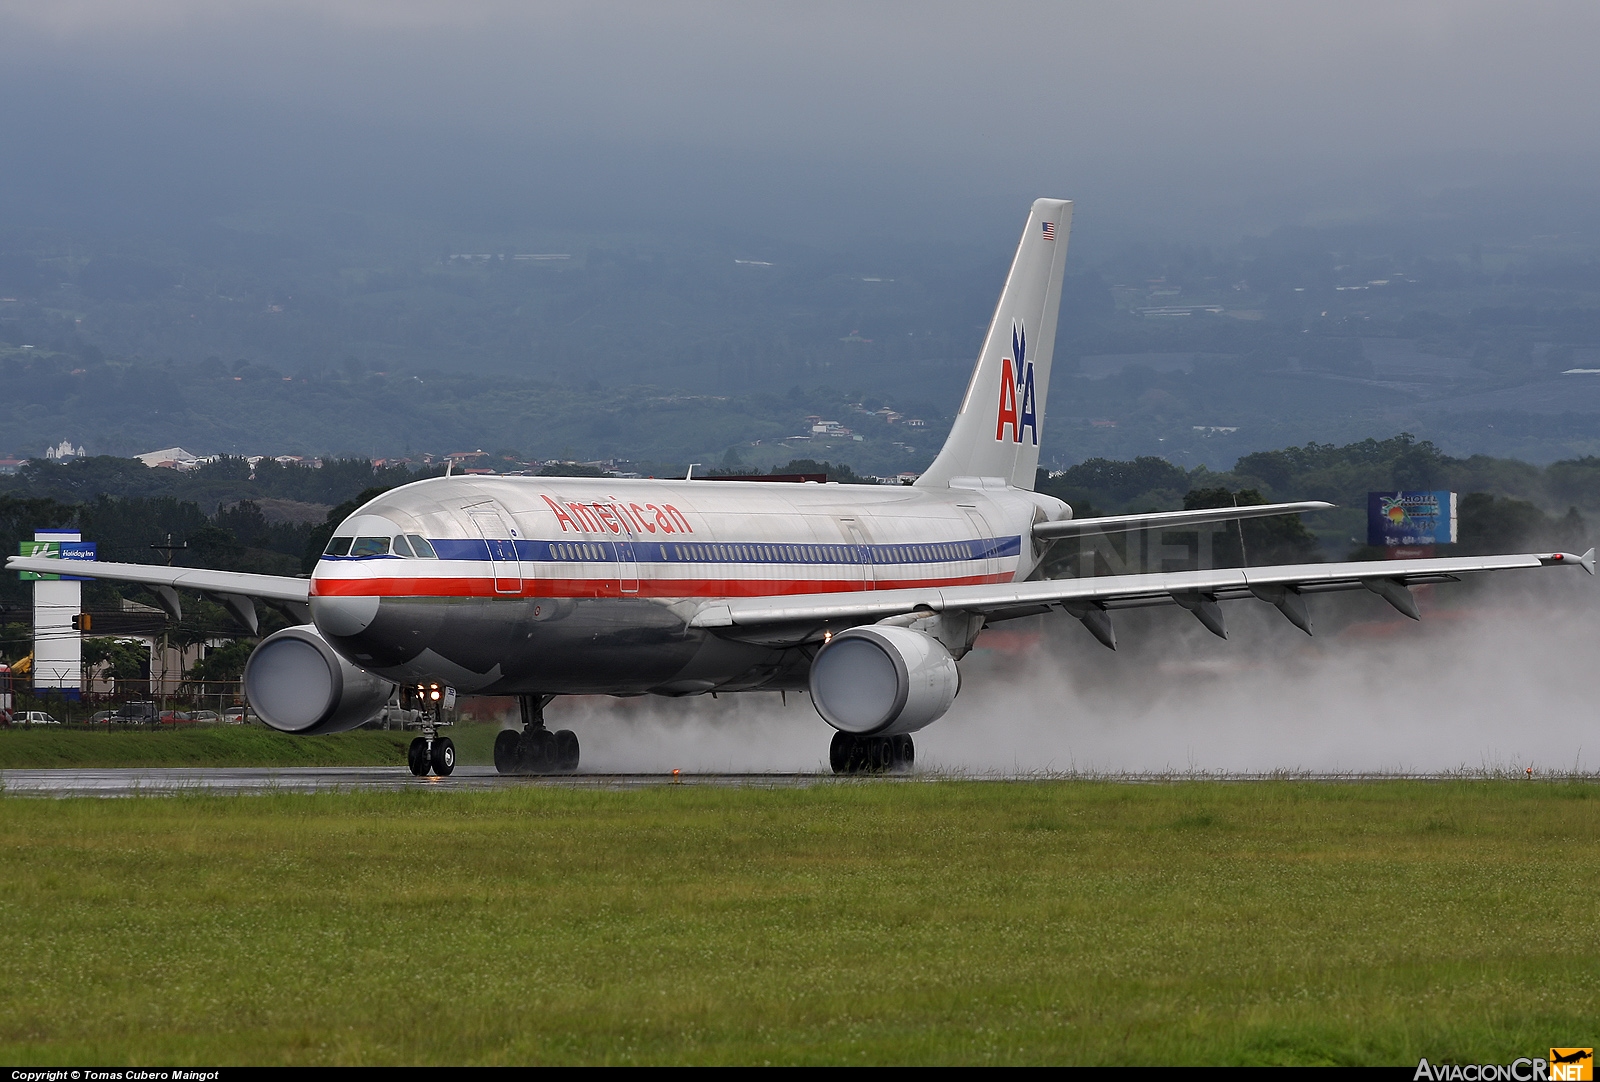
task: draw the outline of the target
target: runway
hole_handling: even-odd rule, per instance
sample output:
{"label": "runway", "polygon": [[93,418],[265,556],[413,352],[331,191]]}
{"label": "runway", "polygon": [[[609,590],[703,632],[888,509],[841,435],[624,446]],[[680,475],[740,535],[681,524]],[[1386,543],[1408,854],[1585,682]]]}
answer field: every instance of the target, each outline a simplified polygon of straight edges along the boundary
{"label": "runway", "polygon": [[874,784],[952,781],[1013,782],[1074,781],[1145,785],[1190,782],[1344,782],[1481,780],[1598,783],[1600,774],[1555,772],[1524,775],[1521,771],[1457,771],[1433,773],[1305,772],[1234,773],[1224,772],[1139,773],[969,772],[936,769],[902,773],[841,776],[817,772],[686,773],[579,773],[568,775],[505,776],[486,766],[462,766],[451,777],[413,777],[405,767],[114,768],[0,769],[0,795],[51,798],[85,797],[118,798],[199,793],[222,796],[283,793],[382,792],[418,791],[442,793],[499,790],[530,787],[624,790],[669,785],[784,789],[830,784]]}
{"label": "runway", "polygon": [[836,781],[832,774],[797,773],[699,774],[594,774],[505,776],[486,766],[462,766],[449,777],[416,778],[404,767],[164,768],[69,768],[0,770],[0,794],[47,797],[124,797],[198,792],[217,795],[359,791],[426,791],[449,792],[493,790],[533,786],[622,789],[673,784],[789,788]]}

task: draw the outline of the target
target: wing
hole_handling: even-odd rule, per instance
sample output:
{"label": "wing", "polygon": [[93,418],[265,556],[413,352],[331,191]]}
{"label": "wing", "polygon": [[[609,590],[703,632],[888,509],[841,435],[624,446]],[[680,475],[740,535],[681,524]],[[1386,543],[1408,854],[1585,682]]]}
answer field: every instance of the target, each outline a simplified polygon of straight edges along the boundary
{"label": "wing", "polygon": [[309,579],[179,567],[94,561],[67,561],[51,558],[12,556],[5,562],[8,570],[136,583],[149,587],[161,600],[164,608],[176,618],[181,618],[181,608],[176,590],[180,588],[202,592],[220,602],[254,633],[259,627],[252,599],[260,599],[284,610],[294,619],[309,622]]}
{"label": "wing", "polygon": [[1207,524],[1253,518],[1269,517],[1330,509],[1336,505],[1318,501],[1242,506],[1040,522],[1034,525],[1032,531],[1035,539],[1052,540],[1095,532],[1114,533],[1155,528],[1174,530]]}
{"label": "wing", "polygon": [[1105,645],[1115,648],[1108,610],[1174,603],[1193,612],[1208,629],[1226,638],[1219,602],[1252,596],[1276,605],[1290,621],[1309,634],[1312,626],[1303,601],[1304,594],[1366,588],[1412,619],[1421,617],[1408,587],[1421,584],[1456,581],[1461,575],[1571,564],[1594,574],[1594,549],[1581,556],[1562,553],[1291,565],[1037,581],[1005,584],[772,597],[720,599],[703,604],[691,618],[691,626],[726,630],[724,634],[775,643],[813,641],[834,628],[907,616],[953,613],[984,616],[989,622],[1061,609],[1080,619]]}

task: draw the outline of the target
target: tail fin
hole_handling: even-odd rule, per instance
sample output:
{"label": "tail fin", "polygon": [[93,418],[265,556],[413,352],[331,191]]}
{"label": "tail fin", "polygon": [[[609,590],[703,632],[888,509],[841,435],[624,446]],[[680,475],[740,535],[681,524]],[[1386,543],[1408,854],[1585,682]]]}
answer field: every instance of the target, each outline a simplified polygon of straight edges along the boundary
{"label": "tail fin", "polygon": [[1038,442],[1044,416],[1062,287],[1062,278],[1073,204],[1067,200],[1039,199],[1034,202],[995,314],[955,422],[938,457],[916,483],[925,487],[944,487],[969,479],[998,479],[1014,487],[1032,490],[1039,456]]}

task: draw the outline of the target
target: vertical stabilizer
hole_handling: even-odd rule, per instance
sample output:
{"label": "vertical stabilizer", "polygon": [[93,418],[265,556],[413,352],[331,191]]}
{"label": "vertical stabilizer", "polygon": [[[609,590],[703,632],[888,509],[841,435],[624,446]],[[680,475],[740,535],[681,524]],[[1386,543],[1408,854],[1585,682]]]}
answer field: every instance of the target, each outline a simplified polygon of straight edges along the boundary
{"label": "vertical stabilizer", "polygon": [[925,487],[946,487],[981,478],[1031,490],[1034,484],[1062,289],[1062,277],[1073,205],[1069,200],[1039,199],[1034,202],[998,305],[955,422],[938,457],[916,483]]}

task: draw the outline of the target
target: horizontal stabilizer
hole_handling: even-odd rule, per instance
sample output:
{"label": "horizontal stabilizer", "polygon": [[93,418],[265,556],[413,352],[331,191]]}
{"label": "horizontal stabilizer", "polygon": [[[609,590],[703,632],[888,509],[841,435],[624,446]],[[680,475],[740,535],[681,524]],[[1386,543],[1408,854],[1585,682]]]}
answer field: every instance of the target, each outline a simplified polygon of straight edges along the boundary
{"label": "horizontal stabilizer", "polygon": [[1037,540],[1050,540],[1093,533],[1115,533],[1149,529],[1185,529],[1207,524],[1246,519],[1303,513],[1334,508],[1334,504],[1318,501],[1228,507],[1040,522],[1034,525],[1033,534]]}

